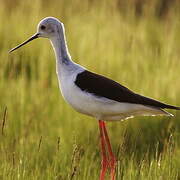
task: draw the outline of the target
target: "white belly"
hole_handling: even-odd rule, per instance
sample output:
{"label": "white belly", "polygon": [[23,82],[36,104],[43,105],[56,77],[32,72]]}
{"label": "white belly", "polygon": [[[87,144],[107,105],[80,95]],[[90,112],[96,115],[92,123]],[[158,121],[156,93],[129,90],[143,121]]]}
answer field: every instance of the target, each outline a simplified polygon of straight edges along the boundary
{"label": "white belly", "polygon": [[96,96],[87,92],[83,91],[78,87],[74,83],[76,75],[71,75],[73,76],[68,76],[68,78],[65,77],[61,78],[60,82],[60,86],[61,92],[65,100],[77,111],[84,114],[92,116],[98,119],[105,120],[118,120],[125,119],[131,117],[135,115],[150,115],[163,114],[164,116],[164,112],[162,110],[156,109],[138,104],[125,103],[121,103],[116,101],[105,98],[96,97]]}

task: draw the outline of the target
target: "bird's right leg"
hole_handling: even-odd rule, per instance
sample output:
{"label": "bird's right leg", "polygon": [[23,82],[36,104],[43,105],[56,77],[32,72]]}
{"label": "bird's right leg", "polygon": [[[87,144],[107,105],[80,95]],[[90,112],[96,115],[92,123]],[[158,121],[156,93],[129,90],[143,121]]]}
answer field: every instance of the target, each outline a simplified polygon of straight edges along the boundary
{"label": "bird's right leg", "polygon": [[108,164],[106,155],[105,144],[105,140],[103,128],[104,128],[103,125],[104,127],[104,122],[101,120],[99,120],[99,124],[100,136],[101,142],[102,156],[102,165],[101,169],[100,180],[104,180],[106,171],[107,169]]}
{"label": "bird's right leg", "polygon": [[113,153],[110,142],[109,137],[107,131],[105,122],[103,120],[102,124],[103,128],[103,131],[105,139],[108,149],[108,150],[110,157],[110,161],[111,175],[111,180],[115,180],[115,173],[116,163],[116,159]]}

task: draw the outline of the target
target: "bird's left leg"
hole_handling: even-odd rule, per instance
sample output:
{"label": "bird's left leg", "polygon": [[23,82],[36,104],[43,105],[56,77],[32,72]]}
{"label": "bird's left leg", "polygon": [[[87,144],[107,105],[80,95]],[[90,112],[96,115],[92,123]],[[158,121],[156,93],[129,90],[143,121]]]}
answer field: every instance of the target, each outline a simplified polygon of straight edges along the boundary
{"label": "bird's left leg", "polygon": [[106,143],[107,143],[108,151],[110,155],[110,161],[111,175],[111,179],[114,180],[115,178],[115,173],[116,159],[112,151],[111,145],[110,142],[106,128],[106,125],[104,121],[102,121],[102,124],[105,137]]}
{"label": "bird's left leg", "polygon": [[99,124],[100,136],[101,142],[102,156],[102,165],[101,169],[100,180],[104,180],[106,171],[107,169],[108,164],[106,155],[105,144],[105,139],[103,129],[103,121],[99,120]]}

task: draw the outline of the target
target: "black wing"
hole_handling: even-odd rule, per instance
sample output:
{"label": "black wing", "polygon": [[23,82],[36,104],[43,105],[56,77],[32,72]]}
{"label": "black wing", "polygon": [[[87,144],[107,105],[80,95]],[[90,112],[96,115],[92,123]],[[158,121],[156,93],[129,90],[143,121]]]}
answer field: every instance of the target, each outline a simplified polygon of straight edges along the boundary
{"label": "black wing", "polygon": [[101,75],[96,74],[86,70],[81,73],[78,74],[76,80],[75,79],[75,84],[83,91],[85,91],[93,94],[100,97],[103,97],[120,102],[124,102],[128,103],[139,104],[156,107],[159,108],[164,108],[175,109],[180,110],[180,107],[177,107],[162,103],[156,100],[137,94],[125,87],[116,82]]}

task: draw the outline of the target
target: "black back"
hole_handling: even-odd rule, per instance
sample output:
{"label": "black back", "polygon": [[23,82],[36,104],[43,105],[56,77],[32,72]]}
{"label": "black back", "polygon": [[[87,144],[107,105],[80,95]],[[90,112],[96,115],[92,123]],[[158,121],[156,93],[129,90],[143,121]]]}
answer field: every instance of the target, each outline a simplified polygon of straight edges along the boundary
{"label": "black back", "polygon": [[78,74],[76,80],[75,79],[75,84],[83,91],[85,91],[93,94],[100,97],[103,97],[120,102],[124,102],[128,103],[139,104],[156,107],[159,108],[164,108],[175,109],[180,110],[180,108],[166,104],[160,102],[156,100],[140,95],[137,94],[125,87],[116,82],[101,75],[96,74],[86,70],[81,73]]}

